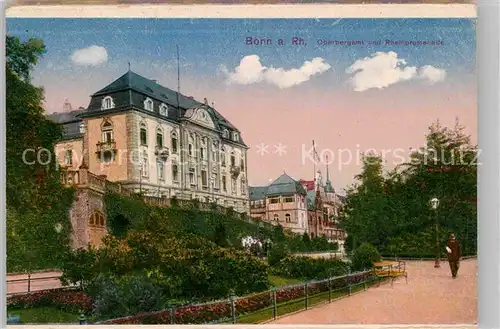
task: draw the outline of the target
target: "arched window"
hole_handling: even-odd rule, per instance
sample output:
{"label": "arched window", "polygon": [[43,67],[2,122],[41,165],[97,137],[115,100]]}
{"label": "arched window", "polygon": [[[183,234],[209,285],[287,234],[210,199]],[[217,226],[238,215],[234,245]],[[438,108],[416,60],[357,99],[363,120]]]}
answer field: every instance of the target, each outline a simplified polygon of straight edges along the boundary
{"label": "arched window", "polygon": [[157,128],[156,137],[156,146],[160,148],[164,147],[163,146],[163,132],[161,128]]}
{"label": "arched window", "polygon": [[239,134],[237,132],[233,132],[233,140],[237,142],[239,141]]}
{"label": "arched window", "polygon": [[150,98],[146,98],[146,100],[144,102],[144,108],[149,111],[153,111],[153,102]]}
{"label": "arched window", "polygon": [[178,166],[177,164],[173,164],[172,167],[172,179],[174,182],[178,182],[179,181],[179,177]]}
{"label": "arched window", "polygon": [[109,143],[113,141],[113,126],[111,122],[107,120],[106,120],[102,123],[101,128],[101,141],[107,143]]}
{"label": "arched window", "polygon": [[88,223],[92,226],[103,227],[105,226],[105,221],[104,216],[100,211],[96,210],[90,215]]}
{"label": "arched window", "polygon": [[107,96],[103,98],[101,105],[101,109],[105,110],[114,108],[114,103],[112,97],[108,96]]}
{"label": "arched window", "polygon": [[205,137],[204,136],[201,140],[200,155],[200,159],[203,160],[207,160],[207,138]]}
{"label": "arched window", "polygon": [[147,127],[145,123],[141,123],[140,126],[140,144],[146,146],[147,146],[147,139],[148,141],[147,132]]}
{"label": "arched window", "polygon": [[236,162],[235,158],[235,154],[234,151],[232,151],[230,157],[230,166],[234,167]]}
{"label": "arched window", "polygon": [[224,167],[226,166],[226,156],[225,149],[222,145],[221,150],[221,166]]}
{"label": "arched window", "polygon": [[171,149],[172,153],[177,153],[178,147],[178,141],[177,134],[174,130],[171,134]]}
{"label": "arched window", "polygon": [[164,116],[168,116],[168,106],[165,104],[161,104],[159,110],[160,115]]}
{"label": "arched window", "polygon": [[193,147],[194,149],[193,143],[194,145],[194,140],[193,135],[191,135],[189,136],[188,151],[188,155],[191,157],[195,156],[194,155],[194,151]]}
{"label": "arched window", "polygon": [[274,221],[279,222],[279,215],[278,214],[274,214]]}
{"label": "arched window", "polygon": [[285,220],[288,224],[289,223],[291,222],[291,218],[290,214],[286,213],[288,214],[285,214]]}
{"label": "arched window", "polygon": [[223,132],[223,137],[225,138],[229,138],[229,131],[226,129],[224,129]]}

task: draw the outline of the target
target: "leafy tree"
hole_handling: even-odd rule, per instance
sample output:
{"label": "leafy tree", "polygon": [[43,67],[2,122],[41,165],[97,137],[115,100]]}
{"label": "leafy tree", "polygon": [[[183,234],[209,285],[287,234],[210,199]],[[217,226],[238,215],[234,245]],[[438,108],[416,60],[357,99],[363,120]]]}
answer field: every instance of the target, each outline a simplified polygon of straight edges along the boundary
{"label": "leafy tree", "polygon": [[377,249],[372,244],[365,243],[354,250],[353,255],[351,261],[351,267],[353,271],[360,271],[372,268],[374,262],[380,261],[381,257]]}
{"label": "leafy tree", "polygon": [[222,247],[226,247],[228,246],[228,242],[226,229],[223,223],[219,223],[216,227],[214,234],[214,238],[213,240],[218,246]]}
{"label": "leafy tree", "polygon": [[45,51],[45,46],[42,40],[32,39],[22,42],[18,37],[6,36],[6,85],[6,173],[7,177],[6,188],[8,221],[7,234],[7,265],[9,271],[57,266],[69,246],[71,227],[67,212],[73,203],[74,190],[62,187],[55,163],[54,147],[62,135],[62,130],[57,124],[46,119],[42,105],[43,97],[43,89],[33,85],[30,80],[31,71]]}

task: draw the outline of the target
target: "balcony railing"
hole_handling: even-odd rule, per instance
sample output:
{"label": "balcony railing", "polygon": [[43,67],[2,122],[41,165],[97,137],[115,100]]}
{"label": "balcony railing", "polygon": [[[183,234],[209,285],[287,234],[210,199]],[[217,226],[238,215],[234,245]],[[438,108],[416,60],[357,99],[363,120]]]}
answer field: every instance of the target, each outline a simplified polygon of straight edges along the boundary
{"label": "balcony railing", "polygon": [[155,155],[159,158],[165,161],[167,160],[170,154],[170,152],[169,148],[161,146],[156,146],[155,149]]}
{"label": "balcony railing", "polygon": [[96,153],[100,153],[108,151],[116,152],[116,142],[114,141],[105,141],[101,142],[98,142],[96,145],[97,149]]}

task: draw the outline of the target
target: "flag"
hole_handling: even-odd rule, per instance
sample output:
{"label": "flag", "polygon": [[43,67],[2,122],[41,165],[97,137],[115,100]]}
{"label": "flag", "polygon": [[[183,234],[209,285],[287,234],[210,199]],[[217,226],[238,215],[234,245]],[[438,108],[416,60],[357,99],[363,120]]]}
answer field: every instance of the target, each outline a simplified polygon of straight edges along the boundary
{"label": "flag", "polygon": [[312,143],[313,145],[313,154],[315,161],[321,162],[319,161],[321,161],[319,156],[317,152],[315,147],[315,143],[313,139]]}

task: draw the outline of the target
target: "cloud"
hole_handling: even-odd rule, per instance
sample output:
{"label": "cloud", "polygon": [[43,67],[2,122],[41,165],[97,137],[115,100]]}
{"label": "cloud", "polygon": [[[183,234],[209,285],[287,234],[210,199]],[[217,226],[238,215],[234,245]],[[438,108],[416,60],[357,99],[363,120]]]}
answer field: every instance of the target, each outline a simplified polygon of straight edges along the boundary
{"label": "cloud", "polygon": [[242,58],[239,65],[235,68],[234,72],[229,72],[225,66],[221,66],[221,72],[227,76],[227,82],[231,84],[241,84],[245,85],[259,83],[263,82],[275,85],[282,89],[298,85],[311,79],[314,75],[321,74],[327,71],[332,67],[329,64],[325,63],[323,59],[319,57],[313,59],[309,61],[304,62],[300,68],[286,69],[282,68],[266,67],[261,64],[259,56],[255,55],[249,55]]}
{"label": "cloud", "polygon": [[399,82],[408,81],[414,79],[426,80],[430,85],[444,80],[446,76],[446,71],[442,69],[436,68],[430,65],[426,65],[420,68],[413,66],[408,66],[406,60],[398,58],[397,53],[391,51],[389,52],[377,52],[368,57],[357,60],[351,66],[346,69],[346,73],[352,75],[350,82],[355,91],[361,92],[370,89],[382,89]]}
{"label": "cloud", "polygon": [[108,54],[106,48],[97,45],[93,45],[86,48],[79,49],[74,51],[71,57],[72,62],[77,65],[88,66],[96,66],[107,62],[108,58]]}

